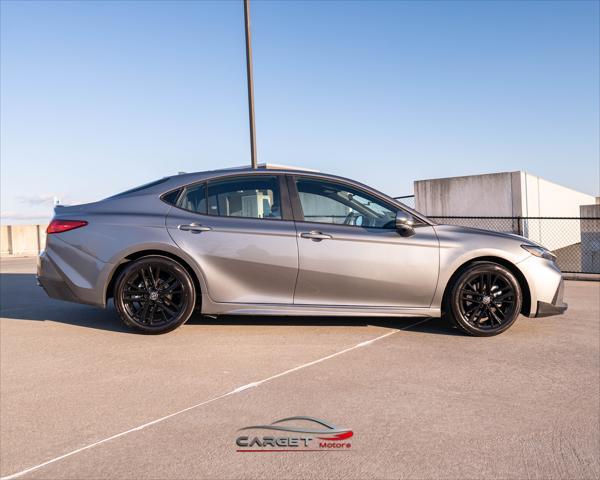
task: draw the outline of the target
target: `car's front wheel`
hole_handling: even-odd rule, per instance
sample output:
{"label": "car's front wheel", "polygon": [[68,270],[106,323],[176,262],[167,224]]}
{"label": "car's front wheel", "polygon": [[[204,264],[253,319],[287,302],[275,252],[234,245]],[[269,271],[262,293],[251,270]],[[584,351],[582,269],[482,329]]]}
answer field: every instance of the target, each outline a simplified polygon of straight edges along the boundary
{"label": "car's front wheel", "polygon": [[120,274],[115,284],[114,297],[115,306],[123,322],[128,326],[136,329],[145,333],[156,334],[165,333],[176,328],[188,320],[194,309],[196,297],[193,282],[188,272],[178,263],[166,257],[156,256],[149,256],[134,261],[127,265]]}
{"label": "car's front wheel", "polygon": [[447,306],[457,326],[466,333],[475,336],[490,336],[499,334],[508,329],[515,321],[520,313],[522,302],[522,292],[518,281],[508,269],[501,265],[491,262],[481,262],[472,263],[458,275],[451,288]]}

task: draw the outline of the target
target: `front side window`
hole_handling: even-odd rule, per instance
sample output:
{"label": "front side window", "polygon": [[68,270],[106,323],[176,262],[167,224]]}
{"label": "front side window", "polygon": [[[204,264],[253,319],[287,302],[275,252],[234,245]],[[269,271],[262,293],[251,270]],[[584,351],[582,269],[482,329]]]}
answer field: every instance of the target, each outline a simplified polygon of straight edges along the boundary
{"label": "front side window", "polygon": [[279,187],[279,181],[277,176],[252,176],[239,178],[209,182],[208,189],[208,215],[265,219],[281,219],[281,203]]}
{"label": "front side window", "polygon": [[308,179],[299,179],[296,184],[305,221],[310,222],[341,224],[363,227],[382,228],[395,228],[395,221],[396,211],[391,209],[385,204],[369,194],[346,185],[333,182]]}

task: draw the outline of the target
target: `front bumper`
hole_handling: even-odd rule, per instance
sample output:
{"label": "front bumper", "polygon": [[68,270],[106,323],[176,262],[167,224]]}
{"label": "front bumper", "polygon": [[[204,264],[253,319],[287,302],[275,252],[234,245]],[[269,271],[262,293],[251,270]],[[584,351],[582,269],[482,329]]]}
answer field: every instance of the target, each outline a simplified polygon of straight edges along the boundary
{"label": "front bumper", "polygon": [[537,302],[537,310],[536,317],[545,317],[562,314],[567,310],[568,306],[563,300],[564,290],[564,279],[561,278],[559,285],[553,298],[551,303],[540,301]]}

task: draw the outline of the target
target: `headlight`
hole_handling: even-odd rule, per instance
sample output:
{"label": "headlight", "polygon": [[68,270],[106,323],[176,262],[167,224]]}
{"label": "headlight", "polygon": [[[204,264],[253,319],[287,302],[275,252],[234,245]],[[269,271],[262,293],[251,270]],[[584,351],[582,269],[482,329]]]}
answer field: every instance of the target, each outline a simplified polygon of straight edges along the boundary
{"label": "headlight", "polygon": [[533,255],[539,257],[553,261],[556,261],[556,256],[548,250],[542,247],[533,245],[524,244],[520,246]]}

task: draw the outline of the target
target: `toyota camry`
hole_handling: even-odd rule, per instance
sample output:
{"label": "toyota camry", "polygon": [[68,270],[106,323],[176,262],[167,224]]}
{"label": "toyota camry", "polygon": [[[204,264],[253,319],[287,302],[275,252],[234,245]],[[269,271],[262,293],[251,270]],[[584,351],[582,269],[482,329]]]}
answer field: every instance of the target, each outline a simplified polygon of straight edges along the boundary
{"label": "toyota camry", "polygon": [[254,315],[446,317],[464,332],[477,336],[497,335],[509,328],[519,316],[541,317],[565,312],[562,276],[551,251],[525,238],[510,234],[438,224],[381,192],[353,180],[308,170],[265,165],[256,168],[236,168],[170,176],[91,204],[57,207],[47,230],[46,248],[38,257],[38,282],[50,297],[106,308],[110,298],[124,324],[145,333],[166,333],[185,323],[195,310],[207,315]]}

